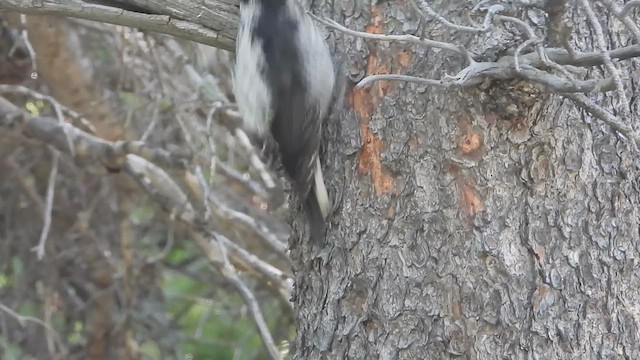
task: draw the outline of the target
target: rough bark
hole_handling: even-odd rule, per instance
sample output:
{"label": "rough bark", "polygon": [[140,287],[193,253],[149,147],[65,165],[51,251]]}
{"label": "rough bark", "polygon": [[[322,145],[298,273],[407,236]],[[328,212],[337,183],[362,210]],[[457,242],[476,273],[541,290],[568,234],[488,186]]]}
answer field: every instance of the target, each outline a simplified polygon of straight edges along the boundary
{"label": "rough bark", "polygon": [[[640,358],[639,339],[640,272],[635,264],[639,255],[638,213],[639,193],[637,157],[626,140],[561,96],[548,94],[525,82],[489,82],[474,90],[458,91],[405,83],[376,83],[369,89],[350,91],[349,113],[327,127],[326,173],[334,193],[342,194],[324,246],[299,245],[292,254],[296,276],[296,297],[298,330],[295,359],[340,358],[366,359],[519,358],[569,359],[578,358]],[[475,37],[453,32],[435,21],[421,22],[410,6],[402,2],[369,3],[364,1],[336,4],[333,18],[354,30],[390,33],[424,33],[425,37],[465,44],[486,60],[518,45],[516,31],[497,31]],[[436,79],[464,68],[463,59],[414,45],[369,42],[337,34],[338,52],[346,55],[353,80],[375,73],[407,73]],[[575,24],[575,45],[585,52],[596,48],[582,9],[570,8],[569,22]],[[618,64],[625,75],[634,125],[640,120],[637,96],[638,59]],[[440,14],[455,23],[465,23],[466,1],[428,2]],[[627,45],[626,33],[616,19],[601,15],[610,49]],[[590,98],[615,113],[611,93]],[[589,73],[601,75],[601,69],[593,68]]]}
{"label": "rough bark", "polygon": [[[639,358],[638,268],[638,180],[637,154],[623,136],[573,104],[523,80],[487,81],[472,89],[456,90],[406,83],[378,82],[367,88],[349,90],[348,110],[341,119],[332,119],[326,130],[324,168],[336,205],[326,243],[320,246],[294,242],[291,254],[296,275],[296,305],[298,329],[295,358],[304,359],[327,358],[437,359],[450,357],[481,358]],[[353,29],[375,33],[410,33],[466,46],[481,61],[493,61],[511,52],[523,42],[522,28],[502,25],[480,35],[452,31],[433,19],[423,20],[408,3],[386,2],[373,5],[363,2],[337,2],[325,14]],[[334,32],[331,41],[347,62],[347,71],[354,82],[369,74],[400,73],[439,79],[466,66],[459,54],[399,43],[371,42]],[[626,125],[636,129],[640,111],[636,91],[640,74],[637,59],[627,59],[617,64],[623,74],[632,115]],[[598,48],[584,13],[578,5],[569,8],[568,23],[574,24],[574,46],[587,53]],[[550,31],[542,36],[550,46],[564,46],[561,2],[547,1]],[[467,24],[468,1],[429,1],[429,6],[454,23]],[[629,45],[627,33],[620,23],[597,8],[610,49]],[[531,21],[537,13],[521,1],[512,3],[508,15]],[[611,93],[589,95],[592,100],[615,115],[619,107]],[[584,75],[603,76],[602,68],[594,67]],[[98,286],[103,273],[91,273]],[[114,232],[105,232],[104,237],[115,237]]]}

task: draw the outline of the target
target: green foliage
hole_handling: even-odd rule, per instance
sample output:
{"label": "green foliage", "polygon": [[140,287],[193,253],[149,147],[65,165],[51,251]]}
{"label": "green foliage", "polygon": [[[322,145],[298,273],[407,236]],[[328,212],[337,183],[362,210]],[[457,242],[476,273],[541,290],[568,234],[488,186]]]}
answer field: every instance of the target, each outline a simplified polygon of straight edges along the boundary
{"label": "green foliage", "polygon": [[[177,350],[181,358],[204,359],[253,359],[262,358],[266,351],[256,328],[245,307],[244,301],[233,289],[217,288],[213,295],[209,295],[215,281],[209,282],[198,281],[192,277],[173,271],[164,271],[162,286],[165,297],[167,315],[179,328],[183,338],[179,343]],[[282,318],[281,309],[269,302],[276,302],[271,298],[263,306],[264,314],[271,329],[276,322],[274,319]],[[214,277],[218,276],[209,266],[207,262],[195,261],[186,267],[198,273],[209,272],[208,276]],[[174,249],[165,260],[172,262],[179,262],[192,257],[185,249]]]}
{"label": "green foliage", "polygon": [[69,346],[70,345],[78,345],[84,343],[85,340],[83,331],[84,329],[84,325],[82,322],[76,321],[73,325],[73,331],[70,335],[68,339]]}
{"label": "green foliage", "polygon": [[163,98],[158,102],[158,106],[160,110],[160,112],[166,112],[173,108],[173,104],[170,98]]}
{"label": "green foliage", "polygon": [[185,249],[176,247],[171,251],[169,253],[165,259],[165,261],[171,264],[178,264],[184,261],[190,256],[188,251]]}
{"label": "green foliage", "polygon": [[11,277],[16,278],[17,278],[21,276],[23,272],[24,265],[21,259],[17,257],[12,257],[11,262],[11,271],[13,276]]}
{"label": "green foliage", "polygon": [[104,60],[109,60],[113,59],[113,55],[111,51],[108,47],[101,45],[95,47],[92,52],[92,56],[96,59],[106,61]]}
{"label": "green foliage", "polygon": [[152,341],[144,341],[140,346],[139,350],[145,360],[158,360],[163,359],[162,355],[162,351],[158,345],[158,344]]}
{"label": "green foliage", "polygon": [[44,102],[41,100],[37,100],[35,101],[31,101],[26,103],[25,105],[25,109],[33,116],[40,116],[45,106]]}
{"label": "green foliage", "polygon": [[119,95],[121,100],[130,108],[134,109],[138,108],[142,105],[142,101],[139,96],[139,95],[133,92],[121,91],[120,90]]}
{"label": "green foliage", "polygon": [[130,215],[130,218],[133,224],[138,225],[149,221],[154,218],[155,214],[155,207],[148,205],[143,205],[134,209]]}
{"label": "green foliage", "polygon": [[29,302],[23,302],[18,308],[16,312],[19,314],[23,316],[27,316],[39,318],[41,314],[40,314],[38,306],[32,302],[28,301]]}

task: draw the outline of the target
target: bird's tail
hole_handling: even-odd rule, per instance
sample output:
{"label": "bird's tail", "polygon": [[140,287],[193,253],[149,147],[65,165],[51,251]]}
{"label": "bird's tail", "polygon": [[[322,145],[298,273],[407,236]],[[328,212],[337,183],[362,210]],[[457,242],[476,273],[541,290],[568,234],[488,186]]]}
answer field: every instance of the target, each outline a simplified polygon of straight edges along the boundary
{"label": "bird's tail", "polygon": [[319,157],[316,157],[316,161],[314,173],[314,181],[313,186],[307,198],[306,208],[310,224],[310,237],[313,243],[321,242],[325,238],[326,232],[326,220],[331,206],[327,190],[324,181],[322,170],[320,164]]}

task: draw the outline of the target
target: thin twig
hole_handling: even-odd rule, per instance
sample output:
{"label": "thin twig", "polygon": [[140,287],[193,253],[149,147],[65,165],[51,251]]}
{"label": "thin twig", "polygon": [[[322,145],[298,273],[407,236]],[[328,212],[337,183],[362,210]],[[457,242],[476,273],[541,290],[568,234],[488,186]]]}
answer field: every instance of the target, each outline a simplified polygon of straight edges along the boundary
{"label": "thin twig", "polygon": [[441,86],[445,85],[442,80],[438,80],[418,77],[405,75],[395,74],[379,74],[375,75],[371,75],[364,78],[359,82],[355,85],[360,88],[364,87],[374,82],[379,81],[400,81],[417,83],[424,84],[428,85]]}
{"label": "thin twig", "polygon": [[640,142],[640,138],[632,128],[622,122],[612,114],[589,99],[583,94],[579,94],[562,94],[562,96],[572,100],[586,111],[602,121],[613,129],[621,134],[628,139],[636,152],[638,151],[638,143]]}
{"label": "thin twig", "polygon": [[342,25],[331,19],[323,19],[313,14],[309,13],[310,16],[319,22],[329,27],[340,31],[347,34],[363,38],[381,41],[390,41],[407,42],[429,47],[437,48],[454,52],[458,54],[466,56],[467,52],[463,47],[454,45],[450,43],[442,42],[419,37],[407,34],[401,35],[376,34],[352,30]]}
{"label": "thin twig", "polygon": [[[64,124],[68,129],[72,139],[82,151],[78,153],[78,158],[90,158],[116,164],[126,169],[131,169],[131,175],[140,181],[141,185],[153,195],[157,195],[156,201],[167,207],[168,211],[183,217],[185,221],[193,222],[197,217],[192,207],[182,208],[187,204],[186,197],[180,189],[166,173],[155,166],[151,161],[168,166],[177,166],[186,171],[184,160],[180,160],[165,150],[148,148],[145,144],[136,141],[130,142],[109,142],[86,133],[69,124]],[[23,134],[42,141],[55,147],[60,150],[68,150],[58,122],[50,118],[38,118],[30,116],[0,96],[0,128],[17,129],[22,129]],[[286,242],[270,230],[267,226],[250,216],[225,206],[219,201],[212,210],[221,218],[237,221],[251,230],[280,256],[285,256],[287,246]]]}
{"label": "thin twig", "polygon": [[628,15],[632,8],[640,6],[640,0],[632,0],[625,4],[621,11],[620,11],[618,15],[622,17],[624,17]]}
{"label": "thin twig", "polygon": [[[210,184],[206,181],[201,166],[196,166],[195,170],[195,174],[201,189],[203,191],[202,198],[203,205],[205,209],[204,219],[211,220],[212,213],[209,199],[210,197]],[[213,177],[213,173],[211,173],[209,178]]]}
{"label": "thin twig", "polygon": [[[613,80],[609,79],[580,80],[576,79],[567,80],[535,68],[539,66],[549,66],[552,62],[590,66],[604,62],[603,53],[577,53],[572,56],[564,49],[545,49],[531,26],[519,19],[496,14],[495,19],[504,22],[512,22],[524,30],[529,39],[519,46],[512,57],[506,56],[494,63],[478,63],[469,58],[471,64],[463,69],[454,77],[446,76],[442,79],[431,79],[406,75],[390,74],[379,74],[367,76],[358,83],[356,87],[364,87],[376,81],[402,81],[418,83],[435,86],[456,87],[474,86],[482,82],[485,77],[501,79],[506,79],[518,77],[541,84],[551,91],[562,93],[602,91],[608,91],[614,88]],[[375,40],[394,41],[405,41],[429,47],[433,44],[411,35],[395,35],[373,34],[351,30],[331,20],[323,19],[313,16],[320,22],[335,29],[352,35]],[[613,50],[609,56],[623,59],[640,55],[640,46],[629,47]],[[460,53],[465,48],[443,43],[437,43],[439,48],[444,48]],[[523,49],[531,44],[536,44],[536,51],[525,55],[520,55]],[[527,65],[526,70],[522,70],[523,63]]]}
{"label": "thin twig", "polygon": [[515,52],[514,53],[514,61],[515,71],[519,73],[521,72],[520,67],[519,60],[519,56],[523,49],[535,43],[535,40],[531,39],[528,39],[517,47]]}
{"label": "thin twig", "polygon": [[26,326],[26,322],[32,322],[40,325],[45,328],[47,332],[51,334],[60,348],[62,353],[66,354],[68,351],[65,346],[57,332],[48,324],[40,319],[34,317],[28,316],[24,316],[19,314],[8,307],[1,303],[0,304],[0,309],[16,320],[22,327]]}
{"label": "thin twig", "polygon": [[240,128],[235,128],[235,138],[239,140],[240,145],[242,145],[248,153],[250,157],[250,161],[252,166],[257,170],[260,177],[268,189],[273,189],[277,186],[271,175],[267,169],[266,165],[261,161],[250,141],[246,133]]}
{"label": "thin twig", "polygon": [[169,254],[173,247],[175,239],[175,233],[171,228],[168,232],[167,237],[167,241],[165,245],[159,254],[149,257],[146,261],[147,264],[152,264],[161,260],[165,258]]}
{"label": "thin twig", "polygon": [[595,35],[595,39],[598,45],[600,51],[603,55],[604,64],[606,69],[612,77],[616,88],[616,93],[619,99],[622,117],[627,121],[630,121],[631,115],[629,107],[629,102],[626,96],[623,83],[619,72],[610,57],[603,31],[599,21],[588,0],[580,0],[580,2],[584,8]]}
{"label": "thin twig", "polygon": [[36,252],[38,260],[42,260],[45,254],[45,248],[51,224],[51,216],[55,191],[55,184],[57,176],[59,157],[59,152],[50,146],[50,150],[52,154],[52,163],[48,181],[45,204],[43,227],[40,234],[38,245],[31,250]]}
{"label": "thin twig", "polygon": [[[206,128],[209,135],[212,131],[212,124],[214,115],[221,106],[222,108],[223,102],[221,101],[217,101],[213,103],[210,111],[207,113]],[[209,168],[209,179],[207,188],[213,185],[215,171],[217,166],[217,159],[215,156],[211,156]],[[207,136],[207,141],[209,148],[210,154],[217,154],[217,148],[213,136]]]}
{"label": "thin twig", "polygon": [[20,21],[24,29],[22,31],[22,40],[29,54],[32,66],[32,74],[37,73],[38,69],[37,67],[36,56],[35,51],[29,39],[27,28],[27,19],[26,15],[22,14],[20,16]]}
{"label": "thin twig", "polygon": [[[562,65],[570,65],[584,67],[598,66],[604,64],[604,54],[600,52],[577,52],[573,55],[569,53],[566,49],[560,48],[545,48],[545,53],[548,59]],[[611,59],[624,60],[640,57],[640,45],[631,45],[624,47],[615,49],[607,52]],[[538,53],[533,52],[522,56],[522,59],[528,61],[530,65],[538,67],[544,65]],[[505,57],[497,61],[499,62],[509,58]]]}
{"label": "thin twig", "polygon": [[445,76],[442,80],[437,80],[403,75],[389,74],[372,75],[365,78],[356,85],[361,87],[375,81],[385,80],[390,81],[404,81],[451,88],[461,88],[479,85],[486,78],[503,79],[520,78],[543,85],[550,91],[558,93],[593,92],[604,92],[612,90],[614,86],[611,79],[568,80],[525,64],[520,64],[520,71],[516,72],[512,57],[511,62],[477,62],[465,68],[453,76]]}
{"label": "thin twig", "polygon": [[[57,100],[50,96],[42,94],[36,91],[30,89],[26,87],[19,85],[4,85],[0,84],[0,93],[5,93],[7,92],[20,94],[30,96],[36,99],[46,101],[50,103],[53,107],[57,118],[61,126],[66,123],[64,119],[63,113],[66,111],[68,113],[74,112],[66,108],[60,104]],[[75,158],[75,147],[71,139],[71,135],[67,132],[67,128],[63,127],[66,136],[70,154]]]}
{"label": "thin twig", "polygon": [[210,195],[210,199],[216,203],[216,206],[212,207],[212,211],[218,216],[224,219],[232,221],[245,226],[250,229],[259,236],[259,238],[265,242],[272,250],[282,257],[286,256],[287,243],[273,232],[266,226],[255,218],[242,212],[233,209],[227,206],[224,206],[220,201],[216,201]]}
{"label": "thin twig", "polygon": [[293,280],[290,274],[284,272],[261,259],[256,255],[246,250],[220,233],[215,232],[214,234],[217,239],[223,243],[232,255],[236,256],[251,266],[251,268],[255,270],[269,280],[272,284],[276,284],[283,299],[290,307],[292,305],[290,301],[292,294],[292,284]]}
{"label": "thin twig", "polygon": [[600,0],[609,10],[615,14],[618,18],[631,33],[635,39],[636,43],[640,44],[640,28],[637,23],[634,19],[632,19],[629,13],[631,9],[637,6],[640,6],[640,1],[631,1],[624,5],[622,9],[616,3],[611,0]]}
{"label": "thin twig", "polygon": [[236,271],[229,261],[226,251],[226,247],[214,236],[212,242],[214,241],[218,243],[221,250],[223,262],[223,266],[221,270],[222,274],[231,285],[234,286],[244,299],[246,304],[248,305],[249,311],[258,329],[264,344],[268,351],[272,359],[278,360],[283,358],[282,356],[273,340],[273,338],[264,318],[258,302],[253,293],[243,281],[241,280]]}
{"label": "thin twig", "polygon": [[[634,130],[630,127],[623,123],[617,118],[585,96],[586,95],[573,93],[574,94],[564,93],[562,96],[575,102],[580,107],[618,132],[628,139],[633,149],[638,150],[638,142],[640,139]],[[550,66],[561,73],[570,80],[575,81],[575,77],[564,67],[554,62],[550,62]]]}
{"label": "thin twig", "polygon": [[421,13],[423,12],[432,17],[445,26],[454,30],[467,32],[478,33],[487,32],[491,27],[493,16],[498,13],[504,11],[504,6],[500,5],[493,5],[488,8],[484,19],[482,28],[454,24],[436,12],[431,8],[426,0],[413,0],[412,3]]}
{"label": "thin twig", "polygon": [[533,41],[536,45],[536,49],[540,58],[542,62],[546,65],[547,60],[547,56],[545,52],[542,44],[543,42],[536,36],[535,32],[531,26],[525,22],[519,19],[512,17],[508,16],[496,15],[495,18],[496,20],[506,22],[510,22],[515,24],[524,29],[529,39]]}
{"label": "thin twig", "polygon": [[[43,322],[51,327],[52,316],[55,310],[56,310],[53,304],[54,296],[50,288],[47,289],[43,305],[43,311],[44,315]],[[45,337],[46,344],[50,354],[54,359],[56,354],[55,340],[50,332],[47,331]]]}

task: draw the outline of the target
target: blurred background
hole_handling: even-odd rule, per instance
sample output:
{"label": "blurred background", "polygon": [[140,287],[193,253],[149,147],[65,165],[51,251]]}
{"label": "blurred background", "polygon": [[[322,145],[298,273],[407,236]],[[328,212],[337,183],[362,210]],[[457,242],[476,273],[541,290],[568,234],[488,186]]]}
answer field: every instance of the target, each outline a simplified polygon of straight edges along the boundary
{"label": "blurred background", "polygon": [[[259,313],[280,353],[288,353],[288,342],[295,334],[290,301],[291,267],[285,252],[288,230],[280,216],[287,211],[274,212],[251,160],[254,154],[233,134],[237,122],[230,82],[233,55],[225,51],[159,34],[149,34],[130,28],[76,19],[19,15],[0,12],[0,96],[34,122],[29,130],[0,127],[0,359],[270,359],[255,314]],[[117,141],[137,142],[156,152],[149,156],[143,150],[136,153],[156,166],[153,171],[168,176],[157,184],[147,174],[137,178],[126,157],[129,150],[114,154],[110,149],[100,156],[68,136],[74,155],[53,146],[55,132],[32,130],[43,124],[60,127],[64,121],[114,148]],[[163,197],[163,185],[177,185],[176,191],[190,200],[189,210],[200,215],[197,221],[176,221],[183,210]],[[159,154],[173,160],[153,162]]]}

